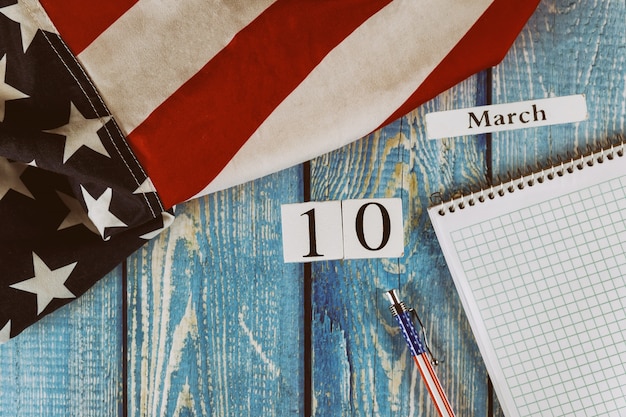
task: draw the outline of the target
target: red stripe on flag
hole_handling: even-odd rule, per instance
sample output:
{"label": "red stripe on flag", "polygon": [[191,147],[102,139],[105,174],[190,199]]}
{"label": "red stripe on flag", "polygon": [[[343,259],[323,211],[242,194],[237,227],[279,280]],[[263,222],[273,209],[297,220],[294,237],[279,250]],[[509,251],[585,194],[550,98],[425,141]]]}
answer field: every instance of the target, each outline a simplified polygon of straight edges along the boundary
{"label": "red stripe on flag", "polygon": [[139,0],[106,0],[102,1],[86,0],[39,0],[64,40],[70,47],[75,55],[79,54],[105,30]]}
{"label": "red stripe on flag", "polygon": [[483,14],[465,35],[402,106],[389,117],[381,126],[383,126],[413,110],[423,103],[490,65],[496,65],[502,60],[539,3],[539,0],[531,0],[513,3],[508,0],[496,0]]}
{"label": "red stripe on flag", "polygon": [[278,0],[235,36],[231,43],[151,114],[142,124],[129,134],[129,141],[156,187],[164,203],[167,207],[190,198],[203,189],[223,168],[246,141],[279,104],[288,96],[329,52],[365,21],[390,2],[390,0],[352,0],[334,1],[306,0],[300,1]]}

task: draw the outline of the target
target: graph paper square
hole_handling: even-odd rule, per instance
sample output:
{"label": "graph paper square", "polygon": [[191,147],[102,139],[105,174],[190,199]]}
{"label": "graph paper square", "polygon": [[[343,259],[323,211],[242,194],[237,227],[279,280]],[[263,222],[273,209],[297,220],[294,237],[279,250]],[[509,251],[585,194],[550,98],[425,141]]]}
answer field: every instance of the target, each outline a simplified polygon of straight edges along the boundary
{"label": "graph paper square", "polygon": [[626,183],[622,177],[550,199],[537,205],[512,211],[451,232],[450,237],[458,255],[474,299],[519,415],[582,416],[617,415],[626,410],[626,307],[626,278],[622,270],[626,248]]}

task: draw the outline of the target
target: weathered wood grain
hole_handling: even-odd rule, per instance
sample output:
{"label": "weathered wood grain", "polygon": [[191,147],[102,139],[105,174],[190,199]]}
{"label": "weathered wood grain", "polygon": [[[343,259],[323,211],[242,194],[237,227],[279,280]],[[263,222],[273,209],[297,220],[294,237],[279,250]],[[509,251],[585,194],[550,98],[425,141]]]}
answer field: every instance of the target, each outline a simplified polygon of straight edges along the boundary
{"label": "weathered wood grain", "polygon": [[155,417],[160,416],[300,416],[303,407],[302,344],[302,265],[283,263],[280,222],[280,204],[301,201],[302,195],[300,168],[295,168],[179,206],[173,226],[129,260],[129,395],[129,416]]}
{"label": "weathered wood grain", "polygon": [[601,0],[572,2],[551,0],[542,2],[539,8],[502,64],[495,68],[493,89],[494,103],[576,94],[585,94],[589,112],[588,120],[582,122],[494,134],[493,151],[494,173],[504,176],[510,172],[547,161],[577,150],[585,150],[587,145],[597,143],[624,132],[626,123],[625,93],[626,89],[624,75],[626,60],[626,6],[624,1]]}
{"label": "weathered wood grain", "polygon": [[[566,157],[568,152],[585,151],[587,145],[593,145],[626,131],[626,28],[626,5],[625,1],[593,0],[575,1],[551,0],[542,2],[502,64],[495,68],[493,74],[493,102],[498,103],[574,94],[585,94],[589,112],[589,120],[579,123],[498,133],[493,135],[493,172],[503,177],[527,166],[545,166],[550,159],[558,163],[558,155]],[[503,415],[498,407],[495,415]]]}
{"label": "weathered wood grain", "polygon": [[389,311],[384,291],[397,287],[408,305],[415,306],[426,326],[437,355],[444,361],[437,370],[459,415],[486,415],[487,395],[487,376],[426,213],[432,193],[450,189],[453,184],[477,183],[485,174],[485,142],[473,138],[427,141],[422,118],[425,112],[476,105],[482,98],[477,97],[477,77],[474,77],[385,128],[347,147],[317,159],[312,164],[312,200],[338,200],[350,198],[401,197],[403,201],[405,237],[405,256],[399,259],[385,259],[321,262],[313,264],[313,297],[314,307],[313,340],[314,356],[313,375],[315,416],[421,415],[435,416],[436,412]]}
{"label": "weathered wood grain", "polygon": [[[426,141],[422,119],[425,112],[484,104],[484,80],[481,75],[468,80],[391,125],[355,143],[312,161],[312,200],[378,197],[402,197],[405,221],[405,256],[397,260],[357,260],[313,263],[313,293],[312,346],[304,346],[303,266],[281,262],[280,204],[302,201],[303,178],[298,167],[179,206],[177,223],[128,260],[128,380],[123,380],[123,299],[120,267],[77,301],[41,321],[8,344],[0,346],[0,417],[81,416],[304,416],[304,350],[312,349],[313,409],[315,416],[436,416],[432,406],[388,310],[383,291],[396,287],[407,304],[416,307],[427,329],[436,354],[444,361],[437,369],[458,415],[485,416],[488,410],[487,375],[425,211],[432,192],[450,192],[481,182],[490,165],[499,177],[626,131],[626,31],[626,3],[622,0],[544,0],[501,65],[493,69],[493,103],[585,93],[590,119],[581,123],[493,134],[491,148],[482,136]],[[497,406],[494,415],[503,415]]]}
{"label": "weathered wood grain", "polygon": [[16,338],[0,346],[0,417],[104,417],[121,416],[123,400],[122,361],[122,268],[118,267],[80,298],[33,325]]}

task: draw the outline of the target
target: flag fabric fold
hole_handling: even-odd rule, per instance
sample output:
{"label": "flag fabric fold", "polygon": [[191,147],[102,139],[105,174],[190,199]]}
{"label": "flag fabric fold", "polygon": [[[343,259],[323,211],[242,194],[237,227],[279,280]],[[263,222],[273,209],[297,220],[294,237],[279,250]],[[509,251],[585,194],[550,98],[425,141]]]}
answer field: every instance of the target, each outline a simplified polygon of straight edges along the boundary
{"label": "flag fabric fold", "polygon": [[0,342],[10,339],[47,314],[79,296],[116,265],[173,221],[173,207],[183,201],[275,172],[352,142],[407,112],[475,72],[499,63],[539,1],[478,0],[471,2],[436,0],[262,0],[257,2],[197,0],[164,4],[159,0],[113,0],[106,2],[75,0],[0,0]]}
{"label": "flag fabric fold", "polygon": [[42,317],[79,296],[173,219],[171,210],[165,210],[149,180],[103,101],[80,65],[50,24],[36,24],[25,5],[0,3],[0,283],[0,342],[16,335]]}

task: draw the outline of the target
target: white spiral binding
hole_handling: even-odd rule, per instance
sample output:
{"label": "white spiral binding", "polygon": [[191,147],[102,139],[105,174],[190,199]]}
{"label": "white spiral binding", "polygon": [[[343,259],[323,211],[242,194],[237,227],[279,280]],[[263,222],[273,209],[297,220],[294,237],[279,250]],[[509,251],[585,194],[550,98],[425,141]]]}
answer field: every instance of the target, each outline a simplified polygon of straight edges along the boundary
{"label": "white spiral binding", "polygon": [[618,140],[596,150],[590,149],[588,153],[570,157],[566,160],[559,158],[559,163],[550,165],[550,166],[513,177],[477,191],[447,200],[440,203],[441,209],[437,212],[443,216],[449,213],[454,213],[457,209],[462,210],[468,205],[473,206],[480,203],[523,189],[527,186],[531,187],[553,179],[579,171],[598,163],[604,163],[605,159],[612,160],[616,157],[620,158],[624,156],[624,149],[626,145],[624,138],[618,138]]}

